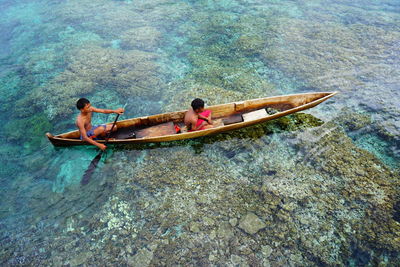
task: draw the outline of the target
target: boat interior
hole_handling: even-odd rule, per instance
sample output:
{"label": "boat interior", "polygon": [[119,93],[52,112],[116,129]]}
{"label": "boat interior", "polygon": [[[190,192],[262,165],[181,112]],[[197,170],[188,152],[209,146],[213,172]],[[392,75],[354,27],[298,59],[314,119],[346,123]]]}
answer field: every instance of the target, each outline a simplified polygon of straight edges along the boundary
{"label": "boat interior", "polygon": [[[144,123],[136,123],[133,125],[126,127],[119,125],[119,129],[111,135],[112,138],[119,139],[126,139],[150,137],[161,136],[176,134],[187,132],[186,126],[183,122],[184,112],[180,114],[173,114],[179,116],[172,116],[170,121],[159,121],[157,123],[153,123],[151,116],[144,118]],[[289,103],[281,104],[271,104],[259,109],[255,108],[250,108],[237,112],[231,112],[231,114],[219,114],[218,110],[213,110],[213,121],[214,127],[216,127],[253,120],[272,115],[276,113],[291,109],[295,106]]]}
{"label": "boat interior", "polygon": [[[163,122],[153,125],[146,125],[144,124],[140,125],[136,124],[128,127],[120,127],[116,132],[111,135],[112,138],[119,139],[127,139],[160,136],[168,135],[187,132],[186,126],[183,121],[183,113],[182,119],[178,121],[173,121]],[[213,123],[215,127],[227,125],[256,119],[268,116],[274,113],[279,112],[290,109],[288,105],[283,108],[287,109],[276,109],[271,107],[245,112],[241,112],[226,116],[213,116]]]}
{"label": "boat interior", "polygon": [[[219,105],[211,106],[206,109],[212,109],[213,122],[215,126],[223,126],[258,119],[295,108],[313,102],[329,95],[331,93],[316,93],[314,94],[305,94],[300,96],[282,96],[267,98],[256,99]],[[183,120],[186,111],[173,112],[129,119],[117,122],[118,130],[111,135],[111,138],[120,139],[130,139],[178,134],[186,132],[185,126]],[[57,136],[59,137],[70,138],[79,138],[79,132],[76,131]]]}

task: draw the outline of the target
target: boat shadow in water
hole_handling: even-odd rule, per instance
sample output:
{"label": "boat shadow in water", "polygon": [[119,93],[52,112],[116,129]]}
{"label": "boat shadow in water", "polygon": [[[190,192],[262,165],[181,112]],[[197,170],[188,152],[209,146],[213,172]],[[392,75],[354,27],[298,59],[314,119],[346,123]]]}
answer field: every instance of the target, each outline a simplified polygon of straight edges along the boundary
{"label": "boat shadow in water", "polygon": [[191,146],[196,154],[203,152],[205,145],[221,142],[233,139],[245,139],[254,140],[262,138],[263,136],[275,133],[290,132],[320,126],[325,122],[310,114],[299,112],[270,121],[233,131],[221,133],[214,135],[190,139],[180,140],[168,142],[153,143],[133,144],[115,145],[113,150],[142,150],[182,146]]}

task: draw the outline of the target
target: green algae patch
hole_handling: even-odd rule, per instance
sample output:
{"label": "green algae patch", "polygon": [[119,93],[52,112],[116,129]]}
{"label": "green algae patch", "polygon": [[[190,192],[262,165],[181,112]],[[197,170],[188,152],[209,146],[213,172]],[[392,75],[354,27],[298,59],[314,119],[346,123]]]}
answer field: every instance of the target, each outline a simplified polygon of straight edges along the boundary
{"label": "green algae patch", "polygon": [[29,118],[20,119],[16,118],[6,124],[4,128],[4,133],[6,137],[9,141],[18,143],[23,144],[31,149],[35,149],[39,147],[45,139],[44,138],[44,134],[52,130],[52,125],[44,114],[40,114]]}
{"label": "green algae patch", "polygon": [[270,122],[266,125],[266,129],[270,132],[283,131],[293,131],[314,127],[321,126],[324,122],[321,120],[310,114],[304,113],[295,113],[285,117],[279,118]]}

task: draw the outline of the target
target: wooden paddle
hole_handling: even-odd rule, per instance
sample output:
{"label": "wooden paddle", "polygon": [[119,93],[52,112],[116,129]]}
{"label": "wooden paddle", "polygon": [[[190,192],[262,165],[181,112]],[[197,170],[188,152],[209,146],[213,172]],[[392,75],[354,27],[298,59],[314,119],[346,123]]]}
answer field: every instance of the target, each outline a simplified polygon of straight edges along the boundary
{"label": "wooden paddle", "polygon": [[[104,151],[102,149],[91,162],[88,168],[85,172],[81,181],[81,185],[85,185],[88,184],[99,162],[101,158]],[[105,141],[104,145],[106,145],[107,144],[113,129],[120,115],[119,113],[116,117],[111,129],[106,138]]]}

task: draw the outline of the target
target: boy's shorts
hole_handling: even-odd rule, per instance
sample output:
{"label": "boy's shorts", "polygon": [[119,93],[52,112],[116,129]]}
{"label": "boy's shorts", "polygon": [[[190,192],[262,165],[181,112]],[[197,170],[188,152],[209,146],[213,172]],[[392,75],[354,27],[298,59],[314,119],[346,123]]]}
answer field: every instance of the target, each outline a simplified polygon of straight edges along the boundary
{"label": "boy's shorts", "polygon": [[[92,127],[88,132],[87,130],[87,136],[92,139],[94,140],[98,140],[99,139],[95,137],[94,130],[98,128],[99,127],[104,127],[104,130],[106,130],[106,124],[99,124],[101,125],[96,125]],[[80,137],[81,141],[83,139],[82,134]]]}

